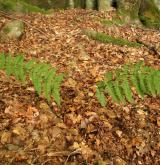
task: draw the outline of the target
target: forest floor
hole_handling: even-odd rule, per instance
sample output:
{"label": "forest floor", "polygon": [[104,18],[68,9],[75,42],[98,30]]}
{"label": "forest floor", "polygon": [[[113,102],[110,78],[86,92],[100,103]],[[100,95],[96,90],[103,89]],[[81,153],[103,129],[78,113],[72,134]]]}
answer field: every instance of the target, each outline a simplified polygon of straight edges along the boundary
{"label": "forest floor", "polygon": [[[26,60],[35,58],[42,62],[49,62],[61,72],[67,73],[61,87],[62,103],[61,108],[57,107],[53,99],[49,104],[44,97],[37,95],[31,83],[27,85],[22,85],[13,78],[15,77],[7,78],[3,71],[0,71],[0,164],[4,164],[25,165],[29,164],[34,165],[59,165],[63,164],[68,165],[150,165],[156,165],[160,164],[160,99],[147,96],[144,100],[135,95],[135,104],[118,105],[112,102],[111,97],[107,97],[108,102],[106,107],[101,107],[95,95],[96,89],[96,83],[103,78],[103,74],[107,71],[121,67],[124,63],[134,63],[140,60],[144,60],[145,64],[152,67],[160,69],[160,58],[144,46],[137,48],[102,43],[88,38],[83,32],[84,29],[92,29],[96,31],[103,32],[112,36],[124,38],[133,41],[139,40],[156,48],[160,48],[160,32],[128,25],[122,26],[113,25],[111,26],[106,26],[100,23],[101,19],[111,19],[114,15],[114,11],[106,13],[94,11],[78,9],[54,12],[52,15],[33,14],[16,17],[25,21],[25,32],[20,40],[7,42],[0,45],[0,52],[10,52],[16,54],[23,53]],[[4,18],[0,20],[0,27],[10,19]]]}

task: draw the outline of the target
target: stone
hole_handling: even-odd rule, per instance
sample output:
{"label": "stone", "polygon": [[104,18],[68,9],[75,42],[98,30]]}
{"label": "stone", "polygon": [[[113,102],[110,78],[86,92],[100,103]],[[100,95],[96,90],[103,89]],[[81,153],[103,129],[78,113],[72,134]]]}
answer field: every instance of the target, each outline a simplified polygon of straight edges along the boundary
{"label": "stone", "polygon": [[24,23],[22,21],[18,20],[13,20],[15,21],[11,21],[5,24],[2,28],[0,32],[0,40],[1,42],[5,42],[11,39],[14,40],[16,40],[20,38],[24,32]]}

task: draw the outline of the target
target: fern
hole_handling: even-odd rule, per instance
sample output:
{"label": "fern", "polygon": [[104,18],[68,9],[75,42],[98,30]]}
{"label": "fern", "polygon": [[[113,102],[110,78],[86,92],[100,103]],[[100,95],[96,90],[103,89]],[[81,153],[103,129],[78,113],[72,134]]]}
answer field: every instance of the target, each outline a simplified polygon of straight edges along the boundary
{"label": "fern", "polygon": [[134,101],[132,95],[131,87],[130,86],[129,82],[127,78],[124,78],[124,79],[122,83],[122,87],[126,98],[128,102],[133,103]]}
{"label": "fern", "polygon": [[8,55],[6,58],[6,63],[5,67],[7,76],[10,76],[12,74],[13,70],[13,60],[11,56],[12,55]]}
{"label": "fern", "polygon": [[26,76],[29,75],[29,77],[34,86],[35,90],[39,95],[44,94],[44,95],[49,102],[52,96],[53,96],[58,106],[60,106],[61,102],[60,95],[60,88],[63,78],[64,75],[62,74],[57,75],[56,73],[56,69],[51,67],[51,65],[49,64],[41,63],[37,63],[36,60],[32,59],[29,61],[25,63],[24,61],[24,57],[21,55],[15,56],[17,57],[13,57],[10,55],[6,55],[2,53],[0,55],[0,69],[1,69],[5,70],[7,75],[9,76],[14,75],[16,79],[21,81],[24,83],[26,79]]}
{"label": "fern", "polygon": [[115,90],[114,85],[112,82],[108,82],[104,85],[106,85],[105,89],[109,94],[115,102],[120,103],[120,101],[117,95],[116,94]]}
{"label": "fern", "polygon": [[117,80],[114,82],[115,92],[117,96],[120,101],[120,102],[125,103],[126,102],[125,99],[123,89],[119,81]]}
{"label": "fern", "polygon": [[36,63],[37,62],[33,59],[32,59],[25,64],[25,68],[28,72],[29,71],[33,68]]}
{"label": "fern", "polygon": [[160,95],[160,71],[150,67],[144,66],[144,63],[145,62],[141,61],[133,65],[125,65],[120,69],[118,69],[114,71],[106,73],[104,77],[104,80],[98,83],[97,87],[97,91],[96,95],[101,105],[104,106],[106,105],[105,93],[108,93],[112,98],[114,102],[121,103],[125,103],[126,100],[131,103],[135,103],[134,102],[132,91],[132,87],[134,87],[138,95],[143,99],[146,94],[155,97]]}
{"label": "fern", "polygon": [[25,78],[24,63],[24,59],[22,55],[20,55],[14,58],[14,73],[13,74],[15,75],[16,79],[21,81],[24,82],[25,82]]}
{"label": "fern", "polygon": [[[159,97],[160,95],[160,71],[158,71],[154,73],[153,80],[156,91],[156,93]],[[158,86],[158,84],[159,84],[159,85]]]}
{"label": "fern", "polygon": [[62,74],[59,75],[55,77],[52,89],[52,93],[54,97],[54,99],[58,106],[60,106],[61,102],[60,97],[60,85],[63,79],[64,75]]}
{"label": "fern", "polygon": [[5,59],[6,61],[5,54],[3,53],[1,54],[0,55],[0,69],[4,69],[5,65]]}
{"label": "fern", "polygon": [[98,83],[97,86],[96,95],[99,101],[102,106],[106,106],[106,99],[104,94],[103,91],[105,89],[105,85],[103,81],[102,81]]}
{"label": "fern", "polygon": [[51,69],[47,75],[45,80],[44,87],[44,91],[45,97],[46,97],[48,101],[50,101],[52,90],[53,78],[55,75],[55,69]]}

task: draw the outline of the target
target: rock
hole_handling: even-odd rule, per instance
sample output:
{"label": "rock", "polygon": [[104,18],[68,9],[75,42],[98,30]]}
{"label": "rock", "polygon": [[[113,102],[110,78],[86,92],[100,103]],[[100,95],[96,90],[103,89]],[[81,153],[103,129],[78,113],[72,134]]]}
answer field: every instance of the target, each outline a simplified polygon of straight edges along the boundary
{"label": "rock", "polygon": [[9,22],[5,24],[2,28],[0,32],[0,41],[3,42],[7,41],[11,39],[16,40],[14,39],[19,39],[22,35],[24,31],[24,23],[22,21],[18,20],[14,20],[14,21]]}

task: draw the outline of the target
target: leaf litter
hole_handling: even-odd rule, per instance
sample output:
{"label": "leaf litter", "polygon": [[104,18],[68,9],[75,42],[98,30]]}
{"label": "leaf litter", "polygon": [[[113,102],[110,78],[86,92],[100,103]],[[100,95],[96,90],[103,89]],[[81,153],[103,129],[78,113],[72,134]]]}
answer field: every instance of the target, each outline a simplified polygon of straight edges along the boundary
{"label": "leaf litter", "polygon": [[[60,109],[56,106],[55,102],[49,103],[42,96],[38,97],[33,88],[29,83],[24,87],[12,77],[9,79],[5,76],[4,72],[0,71],[0,162],[6,164],[68,164],[73,165],[84,164],[99,164],[97,163],[122,165],[129,164],[160,164],[160,99],[147,97],[143,101],[136,97],[136,103],[132,105],[128,104],[124,106],[113,104],[111,100],[107,97],[108,105],[102,109],[95,96],[96,88],[96,83],[102,79],[105,72],[121,67],[124,63],[133,63],[140,60],[144,60],[146,64],[160,69],[160,59],[151,51],[147,47],[143,46],[136,48],[103,43],[88,38],[82,30],[89,29],[105,33],[114,37],[118,37],[126,39],[133,42],[138,40],[159,50],[160,46],[160,32],[128,25],[118,26],[106,26],[102,24],[100,20],[105,19],[111,20],[115,13],[114,11],[104,13],[90,10],[74,9],[73,10],[57,11],[50,15],[32,14],[17,17],[27,22],[24,33],[20,40],[0,43],[0,51],[16,54],[23,53],[26,60],[33,58],[43,62],[48,62],[60,72],[66,73],[61,92],[62,98],[62,105]],[[9,18],[4,18],[0,20],[0,27],[2,27]]]}

